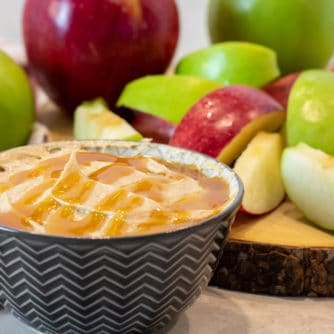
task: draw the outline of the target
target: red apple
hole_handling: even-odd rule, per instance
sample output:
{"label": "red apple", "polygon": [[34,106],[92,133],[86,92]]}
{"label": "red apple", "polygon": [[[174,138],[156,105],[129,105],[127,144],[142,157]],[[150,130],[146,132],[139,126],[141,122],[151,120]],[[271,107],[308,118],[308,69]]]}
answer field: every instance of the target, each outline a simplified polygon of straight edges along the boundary
{"label": "red apple", "polygon": [[167,68],[174,54],[179,34],[179,18],[175,0],[124,0],[120,1],[100,0],[27,0],[23,10],[23,36],[30,69],[41,85],[52,100],[65,110],[71,113],[81,102],[99,97],[104,98],[111,107],[115,102],[126,83],[136,78],[149,74],[163,73]]}
{"label": "red apple", "polygon": [[174,132],[177,125],[163,118],[159,117],[155,115],[144,112],[132,108],[124,107],[120,107],[113,110],[113,111],[123,118],[145,138],[149,138],[154,142],[168,144],[171,137]]}
{"label": "red apple", "polygon": [[168,143],[175,130],[176,125],[162,118],[142,112],[135,112],[134,118],[131,124],[137,131],[147,138],[151,138],[153,142],[162,143]]}
{"label": "red apple", "polygon": [[286,109],[290,92],[293,85],[296,80],[301,73],[302,72],[295,72],[290,74],[289,74],[278,79],[263,87],[263,90],[273,97],[276,100]]}
{"label": "red apple", "polygon": [[262,130],[267,131],[273,131],[278,129],[282,124],[285,118],[285,112],[283,108],[277,101],[261,90],[254,87],[239,85],[220,88],[208,94],[197,102],[193,106],[185,115],[176,129],[169,143],[173,145],[182,147],[197,151],[217,158],[227,164],[231,164],[238,157],[258,131]]}

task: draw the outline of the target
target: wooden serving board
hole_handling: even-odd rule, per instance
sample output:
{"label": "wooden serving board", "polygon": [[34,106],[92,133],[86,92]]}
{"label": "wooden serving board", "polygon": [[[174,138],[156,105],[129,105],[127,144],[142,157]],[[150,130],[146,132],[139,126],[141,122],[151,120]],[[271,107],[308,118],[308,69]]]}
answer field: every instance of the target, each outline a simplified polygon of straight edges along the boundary
{"label": "wooden serving board", "polygon": [[334,234],[320,229],[308,221],[292,203],[286,201],[274,211],[266,215],[257,217],[238,216],[232,228],[228,242],[224,250],[224,254],[219,264],[211,284],[220,287],[247,292],[286,296],[321,296],[334,297]]}
{"label": "wooden serving board", "polygon": [[[233,226],[221,260],[211,282],[214,286],[247,292],[286,296],[334,296],[334,234],[320,229],[309,223],[292,203],[285,201],[275,210],[267,215],[252,217],[239,214]],[[39,110],[37,117],[39,121],[47,126],[51,132],[51,140],[57,140],[72,139],[72,119],[61,112],[52,103],[46,102]]]}

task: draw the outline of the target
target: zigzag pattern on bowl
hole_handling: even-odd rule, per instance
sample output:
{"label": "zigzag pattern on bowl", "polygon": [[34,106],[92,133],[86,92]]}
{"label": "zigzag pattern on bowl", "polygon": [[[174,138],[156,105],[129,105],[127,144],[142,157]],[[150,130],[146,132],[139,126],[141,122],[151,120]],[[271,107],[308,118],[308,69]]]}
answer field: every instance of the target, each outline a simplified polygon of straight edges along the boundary
{"label": "zigzag pattern on bowl", "polygon": [[44,333],[61,334],[141,333],[165,326],[196,299],[211,277],[214,266],[221,255],[222,247],[231,222],[212,219],[209,223],[194,229],[188,229],[152,238],[129,238],[128,242],[112,239],[99,240],[55,238],[45,239],[24,233],[0,231],[0,281],[5,308],[16,317],[23,320],[36,329]]}

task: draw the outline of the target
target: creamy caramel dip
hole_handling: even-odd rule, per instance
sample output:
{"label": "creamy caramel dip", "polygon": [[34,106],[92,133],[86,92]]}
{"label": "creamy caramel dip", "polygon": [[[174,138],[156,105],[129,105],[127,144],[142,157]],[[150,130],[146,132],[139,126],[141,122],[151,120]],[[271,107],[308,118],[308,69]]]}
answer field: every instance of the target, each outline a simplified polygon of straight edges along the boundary
{"label": "creamy caramel dip", "polygon": [[130,157],[122,157],[106,153],[84,151],[80,150],[36,161],[27,168],[14,168],[0,173],[0,225],[42,234],[99,238],[104,237],[133,235],[172,230],[201,221],[219,212],[229,199],[229,188],[226,181],[219,177],[208,177],[192,167],[168,163],[158,159],[140,156]]}

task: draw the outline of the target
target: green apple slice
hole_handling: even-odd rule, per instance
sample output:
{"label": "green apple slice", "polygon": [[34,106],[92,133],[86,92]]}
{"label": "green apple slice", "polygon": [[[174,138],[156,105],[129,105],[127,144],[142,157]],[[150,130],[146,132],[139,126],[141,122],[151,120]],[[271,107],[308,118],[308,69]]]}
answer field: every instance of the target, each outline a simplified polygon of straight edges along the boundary
{"label": "green apple slice", "polygon": [[134,109],[160,117],[174,124],[178,124],[190,107],[202,97],[212,91],[221,87],[221,84],[210,80],[191,76],[175,75],[153,75],[137,79],[127,84],[117,102],[118,107],[122,106]]}
{"label": "green apple slice", "polygon": [[334,193],[334,157],[325,153],[320,150],[315,149],[304,143],[301,143],[296,146],[284,149],[281,162],[281,171],[284,185],[288,196],[305,215],[312,222],[326,229],[334,230],[334,207],[333,203]]}
{"label": "green apple slice", "polygon": [[105,103],[102,99],[98,99],[89,102],[85,102],[76,109],[74,113],[74,138],[79,140],[100,139],[140,140],[144,137],[122,118],[110,111]]}
{"label": "green apple slice", "polygon": [[189,54],[181,59],[176,68],[176,74],[193,75],[217,81],[224,85],[239,84],[243,84],[260,87],[272,81],[280,75],[275,52],[268,48],[260,45],[244,42],[226,42],[212,45]]}
{"label": "green apple slice", "polygon": [[299,143],[303,142],[313,147],[321,150],[329,154],[334,155],[334,133],[333,129],[334,123],[334,73],[329,71],[321,70],[309,70],[302,73],[298,78],[292,88],[289,98],[287,112],[286,134],[287,138],[287,142],[289,146],[294,146]]}
{"label": "green apple slice", "polygon": [[236,161],[234,168],[235,172],[240,176],[244,186],[244,195],[241,208],[244,211],[251,214],[264,214],[276,208],[283,200],[285,193],[281,176],[280,167],[280,161],[283,148],[283,142],[279,133],[261,132],[257,133]]}

